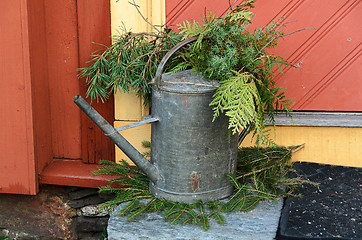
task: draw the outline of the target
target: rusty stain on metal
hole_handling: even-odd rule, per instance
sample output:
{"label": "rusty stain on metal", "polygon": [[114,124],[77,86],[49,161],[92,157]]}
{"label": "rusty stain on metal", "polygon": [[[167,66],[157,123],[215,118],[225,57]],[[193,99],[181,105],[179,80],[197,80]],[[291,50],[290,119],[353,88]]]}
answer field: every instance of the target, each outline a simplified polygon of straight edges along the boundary
{"label": "rusty stain on metal", "polygon": [[188,108],[187,100],[186,96],[183,96],[185,104],[185,107]]}
{"label": "rusty stain on metal", "polygon": [[194,192],[196,192],[200,187],[200,181],[201,175],[196,172],[192,172],[190,179],[191,190]]}

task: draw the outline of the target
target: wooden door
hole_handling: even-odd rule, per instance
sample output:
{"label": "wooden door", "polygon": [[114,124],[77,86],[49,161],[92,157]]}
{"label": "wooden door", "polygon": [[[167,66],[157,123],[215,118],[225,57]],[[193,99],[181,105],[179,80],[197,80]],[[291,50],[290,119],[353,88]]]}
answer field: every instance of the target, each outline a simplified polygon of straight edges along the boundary
{"label": "wooden door", "polygon": [[[77,78],[78,68],[86,66],[86,62],[91,59],[91,53],[101,47],[91,42],[109,45],[111,40],[110,15],[110,0],[66,0],[62,1],[54,0],[15,0],[13,1],[0,1],[0,88],[2,92],[0,96],[0,152],[0,192],[7,193],[36,194],[38,190],[38,175],[54,161],[81,161],[88,164],[95,163],[101,159],[114,160],[114,145],[77,107],[72,101],[73,95],[80,94],[85,97],[86,85],[84,81]],[[114,119],[113,98],[105,104],[94,104],[95,108],[111,123]],[[52,184],[62,184],[62,182],[52,182]],[[74,168],[72,173],[76,175]]]}
{"label": "wooden door", "polygon": [[[284,29],[286,34],[304,28],[315,28],[293,34],[281,40],[275,52],[297,66],[299,68],[291,68],[285,71],[285,75],[278,75],[276,79],[279,85],[287,87],[287,96],[293,98],[296,103],[291,107],[295,110],[312,111],[362,111],[362,95],[360,90],[362,86],[361,75],[361,47],[362,33],[360,29],[360,17],[362,13],[362,6],[359,0],[277,0],[257,0],[253,11],[255,15],[251,29],[255,27],[262,27],[277,19],[282,15],[286,17],[284,23],[291,21]],[[216,11],[219,16],[227,11],[229,1],[214,1],[166,0],[166,16],[167,24],[176,24],[188,19],[200,20],[206,9]]]}
{"label": "wooden door", "polygon": [[[45,1],[46,27],[48,62],[48,70],[50,89],[51,103],[53,155],[54,159],[70,159],[77,160],[81,159],[86,163],[96,163],[101,159],[113,159],[113,145],[109,139],[82,113],[79,110],[72,101],[73,96],[80,93],[85,98],[86,87],[84,79],[79,80],[77,76],[79,67],[85,67],[91,58],[91,53],[101,47],[92,43],[94,42],[107,45],[110,45],[110,10],[109,1],[105,0],[67,0],[60,2],[55,0]],[[112,99],[106,104],[95,104],[96,109],[111,122],[113,122],[113,104]]]}

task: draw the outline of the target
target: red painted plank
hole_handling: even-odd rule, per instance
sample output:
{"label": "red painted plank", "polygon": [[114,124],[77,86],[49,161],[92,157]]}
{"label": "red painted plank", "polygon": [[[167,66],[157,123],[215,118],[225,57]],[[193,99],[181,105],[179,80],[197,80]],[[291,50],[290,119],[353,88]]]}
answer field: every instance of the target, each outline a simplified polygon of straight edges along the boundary
{"label": "red painted plank", "polygon": [[0,1],[0,20],[1,24],[0,33],[0,88],[2,92],[0,95],[0,145],[1,149],[0,162],[0,193],[36,194],[37,190],[35,153],[33,108],[32,95],[29,41],[29,26],[26,0],[16,1]]}
{"label": "red painted plank", "polygon": [[[315,90],[315,94],[307,95],[303,102],[304,104],[299,107],[321,111],[327,110],[330,111],[354,111],[357,109],[362,109],[361,102],[362,104],[361,83],[356,79],[362,79],[362,71],[361,73],[362,59],[361,54],[362,46],[359,46],[350,53],[348,55],[348,59],[344,59],[343,63],[339,64],[342,68],[338,68],[334,71],[331,71],[325,78],[329,80],[326,84],[324,81],[319,90]],[[332,96],[334,97],[327,97]]]}
{"label": "red painted plank", "polygon": [[113,178],[109,176],[92,176],[92,172],[97,169],[98,165],[94,164],[86,164],[79,160],[69,160],[55,159],[52,163],[48,165],[45,169],[39,176],[39,182],[43,184],[61,185],[70,186],[97,188],[108,184],[108,181]]}
{"label": "red painted plank", "polygon": [[[316,28],[299,32],[286,37],[280,40],[278,47],[271,52],[286,59],[301,68],[289,68],[284,75],[279,74],[275,77],[278,85],[287,87],[287,96],[293,99],[296,103],[293,107],[294,110],[337,111],[362,111],[361,96],[357,89],[362,89],[360,66],[362,34],[360,30],[360,17],[362,13],[362,3],[357,0],[344,0],[338,1],[322,0],[318,1],[310,0],[265,0],[256,2],[253,11],[255,15],[250,30],[256,27],[263,27],[282,16],[287,17],[283,22],[293,21],[283,28],[284,32],[288,33],[305,28]],[[200,15],[204,14],[205,6],[210,10],[217,10],[219,15],[226,6],[224,1],[195,1],[185,0],[181,1],[171,0],[166,0],[166,16],[167,24],[174,24],[193,19],[200,20]]]}
{"label": "red painted plank", "polygon": [[[86,67],[88,63],[85,63],[91,59],[91,53],[102,47],[91,42],[94,42],[106,45],[110,45],[111,41],[110,12],[110,0],[77,0],[78,17],[79,47],[79,63],[80,67]],[[84,162],[91,163],[96,163],[102,159],[115,161],[115,151],[113,142],[107,137],[103,133],[84,113],[81,113],[81,123],[82,131],[81,135],[82,139],[82,158]],[[113,96],[105,103],[94,103],[93,106],[106,120],[112,123],[114,120],[114,109]],[[84,80],[80,80],[80,94],[85,97],[87,87]]]}
{"label": "red painted plank", "polygon": [[53,152],[51,122],[51,116],[49,113],[51,112],[50,99],[51,99],[49,89],[49,75],[46,67],[48,63],[47,48],[47,43],[45,9],[44,0],[40,1],[28,1],[29,36],[29,44],[31,67],[31,74],[32,96],[33,105],[32,108],[34,121],[33,126],[34,130],[35,150],[35,156],[37,168],[37,172],[40,172],[53,158]]}
{"label": "red painted plank", "polygon": [[76,0],[64,0],[60,2],[57,0],[45,0],[46,30],[46,39],[48,63],[46,67],[49,77],[49,82],[51,110],[51,127],[53,151],[53,156],[56,158],[81,159],[81,147],[80,118],[79,113],[72,102],[72,97],[79,93],[79,82],[77,77],[78,71],[78,40],[77,17],[77,9]]}

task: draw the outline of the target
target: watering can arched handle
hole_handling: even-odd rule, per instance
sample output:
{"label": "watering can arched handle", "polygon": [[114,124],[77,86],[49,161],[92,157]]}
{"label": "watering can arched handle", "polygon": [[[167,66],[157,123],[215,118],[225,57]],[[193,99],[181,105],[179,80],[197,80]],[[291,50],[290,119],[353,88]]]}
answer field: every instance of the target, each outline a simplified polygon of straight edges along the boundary
{"label": "watering can arched handle", "polygon": [[[156,72],[155,78],[154,78],[152,82],[156,87],[160,86],[163,69],[163,68],[165,64],[173,54],[181,48],[188,44],[193,42],[197,40],[199,38],[197,37],[193,37],[179,43],[167,52],[160,62]],[[238,146],[240,146],[242,142],[245,138],[251,127],[252,127],[253,123],[250,123],[247,127],[243,129],[238,138]],[[202,38],[204,39],[208,38],[206,37]]]}
{"label": "watering can arched handle", "polygon": [[[152,82],[157,88],[160,84],[163,70],[163,68],[165,64],[174,53],[184,46],[197,40],[199,38],[197,37],[193,37],[179,43],[176,45],[166,53],[166,54],[162,59],[160,62],[156,72],[155,78],[154,78]],[[204,39],[206,38],[205,36]]]}

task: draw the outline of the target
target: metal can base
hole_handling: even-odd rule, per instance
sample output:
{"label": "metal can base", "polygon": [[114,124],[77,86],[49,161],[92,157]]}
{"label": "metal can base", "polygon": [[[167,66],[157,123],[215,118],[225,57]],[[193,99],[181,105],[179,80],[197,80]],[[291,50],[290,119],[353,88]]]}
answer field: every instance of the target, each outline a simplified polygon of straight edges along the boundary
{"label": "metal can base", "polygon": [[156,186],[151,182],[150,181],[150,186],[149,188],[151,193],[156,197],[160,199],[163,199],[175,202],[184,203],[190,204],[195,203],[195,200],[200,200],[204,202],[220,200],[229,196],[233,193],[233,186],[228,186],[221,188],[204,192],[187,193],[183,193],[173,192],[162,189],[161,189]]}

